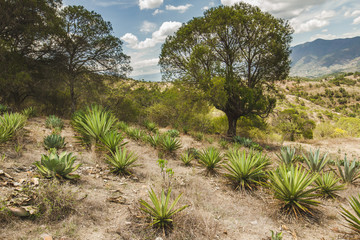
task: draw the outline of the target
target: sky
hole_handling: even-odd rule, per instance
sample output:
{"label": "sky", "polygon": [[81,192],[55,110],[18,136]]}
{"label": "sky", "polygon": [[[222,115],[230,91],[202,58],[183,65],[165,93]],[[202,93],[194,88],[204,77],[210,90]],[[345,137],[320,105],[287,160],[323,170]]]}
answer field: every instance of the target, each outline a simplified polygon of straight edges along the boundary
{"label": "sky", "polygon": [[292,46],[311,41],[320,38],[325,39],[346,38],[360,36],[360,0],[355,0],[63,0],[64,5],[82,5],[89,10],[94,11],[102,15],[103,19],[111,22],[113,29],[113,35],[122,40],[124,53],[130,56],[133,70],[129,77],[139,80],[156,81],[161,81],[160,69],[158,62],[161,46],[167,36],[173,34],[183,24],[195,17],[203,16],[203,12],[212,7],[223,5],[231,6],[241,1],[255,5],[277,17],[287,19],[294,29]]}

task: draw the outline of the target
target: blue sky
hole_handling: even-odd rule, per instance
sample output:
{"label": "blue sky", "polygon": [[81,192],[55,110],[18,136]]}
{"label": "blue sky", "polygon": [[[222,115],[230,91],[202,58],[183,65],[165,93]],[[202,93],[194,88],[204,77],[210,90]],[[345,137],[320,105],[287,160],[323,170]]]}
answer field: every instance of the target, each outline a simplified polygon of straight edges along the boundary
{"label": "blue sky", "polygon": [[[180,26],[195,17],[202,16],[204,11],[209,8],[221,5],[232,5],[242,0],[63,0],[64,5],[83,5],[89,10],[93,10],[101,15],[107,21],[111,21],[114,31],[114,35],[122,39],[124,52],[131,57],[131,64],[134,70],[129,76],[135,79],[143,79],[149,81],[161,81],[160,69],[157,64],[161,46],[167,36],[174,33]],[[244,0],[242,1],[258,6],[264,11],[270,12],[277,17],[288,19],[295,30],[292,46],[314,40],[318,38],[328,39],[341,38],[360,36],[360,0]]]}

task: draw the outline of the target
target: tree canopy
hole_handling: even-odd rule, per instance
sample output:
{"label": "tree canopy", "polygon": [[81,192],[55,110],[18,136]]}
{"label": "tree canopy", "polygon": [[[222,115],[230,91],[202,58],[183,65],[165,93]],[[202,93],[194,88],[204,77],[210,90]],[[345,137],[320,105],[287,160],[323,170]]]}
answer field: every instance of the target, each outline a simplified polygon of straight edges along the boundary
{"label": "tree canopy", "polygon": [[180,28],[174,35],[168,37],[162,47],[159,63],[165,80],[180,80],[202,90],[206,95],[208,100],[218,109],[223,111],[227,115],[229,126],[228,135],[236,135],[236,122],[242,116],[257,115],[263,117],[267,116],[275,106],[274,85],[275,81],[286,78],[289,72],[290,65],[289,56],[292,30],[288,22],[274,17],[268,13],[264,13],[259,8],[243,3],[232,6],[222,6],[210,9],[204,13],[203,17],[194,18]]}

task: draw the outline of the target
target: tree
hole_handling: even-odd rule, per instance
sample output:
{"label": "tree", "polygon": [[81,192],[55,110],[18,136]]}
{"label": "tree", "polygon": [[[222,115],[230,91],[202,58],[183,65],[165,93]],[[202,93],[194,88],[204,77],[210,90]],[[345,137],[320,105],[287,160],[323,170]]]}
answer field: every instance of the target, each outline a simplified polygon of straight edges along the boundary
{"label": "tree", "polygon": [[179,79],[204,91],[209,101],[218,109],[223,111],[227,116],[229,125],[228,135],[236,135],[236,123],[240,116],[258,115],[265,118],[276,105],[274,82],[283,79],[288,75],[290,66],[289,55],[292,30],[288,22],[278,19],[267,13],[263,13],[259,8],[241,2],[232,7],[224,6],[213,8],[205,12],[203,17],[194,18],[180,28],[173,36],[168,36],[162,47],[159,63],[165,80]]}
{"label": "tree", "polygon": [[93,11],[88,11],[82,6],[68,6],[63,9],[60,14],[63,21],[62,25],[63,31],[59,36],[56,36],[57,54],[55,57],[64,69],[64,79],[69,91],[72,104],[72,111],[76,111],[77,99],[79,94],[76,92],[76,88],[85,83],[84,74],[95,73],[101,73],[121,76],[131,71],[130,63],[130,57],[124,54],[122,50],[122,41],[111,34],[112,28],[110,22],[105,22],[101,16]]}

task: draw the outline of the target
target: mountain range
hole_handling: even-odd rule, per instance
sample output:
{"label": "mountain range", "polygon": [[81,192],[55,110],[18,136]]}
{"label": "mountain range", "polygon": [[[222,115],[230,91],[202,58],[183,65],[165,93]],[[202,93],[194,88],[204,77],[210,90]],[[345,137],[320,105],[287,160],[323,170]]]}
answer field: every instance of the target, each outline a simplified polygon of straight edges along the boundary
{"label": "mountain range", "polygon": [[329,40],[319,39],[292,47],[291,60],[292,61],[290,73],[291,76],[310,77],[316,77],[337,72],[351,72],[360,71],[360,37],[355,37],[353,38],[339,39]]}

